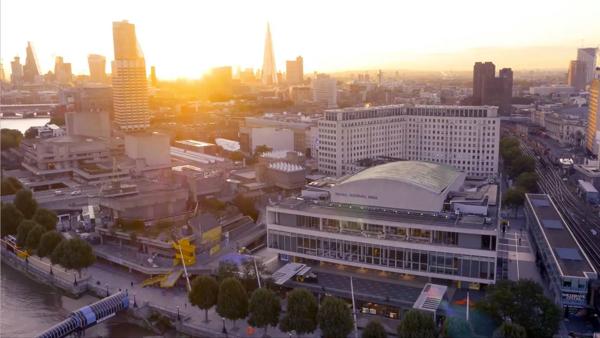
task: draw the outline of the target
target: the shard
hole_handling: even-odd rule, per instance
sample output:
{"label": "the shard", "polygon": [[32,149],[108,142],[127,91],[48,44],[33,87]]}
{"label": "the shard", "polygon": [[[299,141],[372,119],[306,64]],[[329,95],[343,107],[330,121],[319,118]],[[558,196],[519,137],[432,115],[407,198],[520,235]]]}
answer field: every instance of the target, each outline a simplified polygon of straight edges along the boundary
{"label": "the shard", "polygon": [[26,62],[23,68],[23,73],[24,81],[28,83],[32,83],[37,82],[40,78],[40,72],[37,60],[31,42],[28,43],[26,50]]}
{"label": "the shard", "polygon": [[262,71],[262,83],[266,85],[271,85],[277,83],[277,77],[274,54],[271,35],[269,23],[267,23],[267,28],[265,42],[264,57]]}

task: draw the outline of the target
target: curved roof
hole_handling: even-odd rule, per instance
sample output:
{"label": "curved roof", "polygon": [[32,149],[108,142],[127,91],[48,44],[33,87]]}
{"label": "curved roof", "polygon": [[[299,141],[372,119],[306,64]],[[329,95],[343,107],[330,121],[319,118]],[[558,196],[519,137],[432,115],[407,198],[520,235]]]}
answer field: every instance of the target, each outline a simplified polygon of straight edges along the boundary
{"label": "curved roof", "polygon": [[368,168],[350,177],[339,184],[341,186],[349,183],[372,180],[386,180],[399,182],[416,186],[435,193],[440,193],[449,186],[454,183],[460,175],[459,171],[451,166],[429,162],[415,161],[399,161]]}

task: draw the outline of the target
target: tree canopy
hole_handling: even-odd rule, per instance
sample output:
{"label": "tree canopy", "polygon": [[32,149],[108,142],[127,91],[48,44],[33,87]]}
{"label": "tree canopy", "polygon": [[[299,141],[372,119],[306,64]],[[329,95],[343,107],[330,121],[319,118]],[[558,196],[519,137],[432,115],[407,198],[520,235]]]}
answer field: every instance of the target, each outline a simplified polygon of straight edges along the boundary
{"label": "tree canopy", "polygon": [[536,192],[537,190],[537,183],[538,177],[536,173],[534,172],[522,172],[517,178],[515,182],[516,186],[523,189],[524,191],[529,192]]}
{"label": "tree canopy", "polygon": [[450,338],[466,338],[473,337],[473,331],[470,325],[465,319],[457,317],[447,317],[444,322],[444,326],[443,328],[444,332],[444,336]]}
{"label": "tree canopy", "polygon": [[9,235],[16,235],[18,226],[24,218],[23,214],[11,203],[2,204],[1,211],[0,220],[1,222],[0,227],[1,237]]}
{"label": "tree canopy", "polygon": [[16,178],[12,177],[8,176],[10,177],[2,178],[0,191],[2,196],[15,194],[15,193],[23,188],[22,184]]}
{"label": "tree canopy", "polygon": [[13,129],[2,128],[0,131],[0,146],[2,151],[7,150],[11,148],[15,148],[19,146],[21,141],[23,137],[22,133],[19,130]]}
{"label": "tree canopy", "polygon": [[[96,258],[90,245],[86,242],[78,238],[74,238],[72,239],[64,240],[56,247],[51,258],[54,264],[55,260],[62,266],[68,269],[73,269],[79,272],[81,276],[81,270],[93,264]],[[54,254],[58,250],[57,256],[55,259]]]}
{"label": "tree canopy", "polygon": [[281,310],[281,306],[279,298],[273,291],[265,288],[258,288],[252,293],[249,304],[249,314],[248,323],[253,326],[265,329],[264,334],[266,337],[268,326],[277,326]]}
{"label": "tree canopy", "polygon": [[418,310],[413,309],[407,312],[401,320],[399,325],[397,328],[397,334],[399,338],[434,338],[436,335],[435,324],[431,316]]}
{"label": "tree canopy", "polygon": [[258,211],[255,206],[254,202],[251,198],[245,197],[241,194],[238,194],[233,200],[233,204],[239,209],[241,213],[250,217],[255,221],[257,220],[258,216]]}
{"label": "tree canopy", "polygon": [[17,245],[22,248],[26,246],[26,243],[27,237],[30,231],[37,225],[34,221],[30,220],[23,220],[19,225],[17,229],[17,235],[16,237]]}
{"label": "tree canopy", "polygon": [[353,329],[353,319],[349,308],[346,302],[338,298],[332,297],[326,297],[321,303],[321,305],[318,311],[318,318],[319,326],[324,337],[327,338],[346,337]]}
{"label": "tree canopy", "polygon": [[52,211],[45,208],[37,208],[33,216],[33,220],[37,223],[41,225],[48,231],[54,230],[58,221],[58,218],[55,212]]}
{"label": "tree canopy", "polygon": [[226,260],[222,260],[224,261],[220,261],[217,270],[217,279],[220,283],[221,282],[227,278],[237,277],[238,275],[239,269],[236,263],[232,261]]}
{"label": "tree canopy", "polygon": [[31,219],[38,207],[37,202],[33,197],[32,191],[23,189],[16,192],[15,197],[14,204],[21,212],[26,219]]}
{"label": "tree canopy", "polygon": [[53,252],[56,247],[63,239],[62,235],[58,232],[54,230],[46,232],[42,235],[38,246],[37,255],[40,257],[44,257],[49,256]]}
{"label": "tree canopy", "polygon": [[188,295],[188,298],[191,304],[205,311],[205,321],[208,322],[208,310],[217,304],[219,286],[215,278],[211,276],[202,275],[195,278],[192,283],[191,290]]}
{"label": "tree canopy", "polygon": [[506,206],[514,209],[515,211],[515,215],[517,212],[519,207],[523,205],[525,198],[524,191],[518,188],[509,188],[509,189],[505,191],[502,202]]}
{"label": "tree canopy", "polygon": [[248,313],[248,297],[246,291],[241,283],[236,278],[228,277],[223,280],[219,286],[217,307],[216,312],[223,317],[234,321],[234,326],[236,320],[245,318]]}
{"label": "tree canopy", "polygon": [[499,324],[509,320],[511,323],[519,325],[526,330],[527,336],[532,337],[552,337],[558,328],[561,317],[561,311],[553,302],[544,295],[542,287],[534,281],[528,280],[519,280],[518,282],[510,281],[500,281],[495,285],[490,287],[483,300],[478,303],[478,308],[492,317]]}
{"label": "tree canopy", "polygon": [[503,322],[494,332],[492,338],[527,338],[527,334],[525,329],[521,326],[517,324]]}
{"label": "tree canopy", "polygon": [[363,330],[362,333],[361,338],[387,338],[387,333],[385,329],[381,323],[379,321],[375,320],[371,320],[366,326]]}
{"label": "tree canopy", "polygon": [[43,234],[46,232],[44,227],[38,224],[34,227],[34,228],[30,230],[27,236],[26,241],[25,247],[31,252],[32,251],[36,251],[39,245],[40,240]]}
{"label": "tree canopy", "polygon": [[291,291],[288,295],[286,313],[280,323],[281,330],[285,332],[296,331],[297,334],[305,334],[313,332],[317,327],[317,314],[318,308],[317,301],[312,293],[305,289],[299,288]]}

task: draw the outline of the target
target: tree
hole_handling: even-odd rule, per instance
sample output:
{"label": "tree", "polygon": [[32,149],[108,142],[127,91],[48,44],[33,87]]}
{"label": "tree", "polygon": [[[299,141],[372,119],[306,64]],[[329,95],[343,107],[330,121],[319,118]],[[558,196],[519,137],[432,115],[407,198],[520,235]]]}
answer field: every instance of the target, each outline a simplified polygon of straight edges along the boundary
{"label": "tree", "polygon": [[0,188],[2,196],[7,195],[11,195],[22,189],[23,187],[19,180],[13,177],[6,177],[1,180],[1,188]]}
{"label": "tree", "polygon": [[25,139],[35,139],[38,135],[38,129],[35,127],[30,127],[25,131],[24,136]]}
{"label": "tree", "polygon": [[318,312],[318,318],[319,326],[324,337],[327,338],[346,337],[352,331],[353,325],[353,319],[349,308],[346,302],[338,298],[332,297],[326,297],[322,302]]}
{"label": "tree", "polygon": [[227,278],[237,277],[239,272],[239,271],[238,267],[236,263],[228,260],[223,260],[225,261],[220,261],[218,266],[217,273],[217,279],[220,283],[221,282]]}
{"label": "tree", "polygon": [[23,220],[19,225],[17,228],[17,237],[16,235],[17,246],[21,247],[21,248],[25,247],[26,243],[27,237],[30,231],[37,225],[34,221],[30,220]]}
{"label": "tree", "polygon": [[230,159],[235,162],[239,162],[243,160],[244,158],[244,156],[242,152],[238,151],[233,151],[235,152],[231,152],[229,156]]}
{"label": "tree", "polygon": [[9,235],[13,235],[17,234],[17,228],[18,226],[24,218],[23,214],[11,203],[2,204],[1,211],[0,222],[1,220],[0,229],[1,237]]}
{"label": "tree", "polygon": [[258,216],[258,212],[256,208],[252,199],[242,196],[244,195],[238,194],[233,200],[233,204],[245,215],[249,216],[250,217],[255,221],[257,220]]}
{"label": "tree", "polygon": [[431,316],[420,311],[414,309],[407,312],[401,320],[399,325],[397,328],[397,334],[399,338],[434,338],[436,335],[435,325]]}
{"label": "tree", "polygon": [[444,336],[450,338],[467,338],[473,336],[473,332],[471,327],[469,323],[465,320],[461,318],[455,317],[447,317],[444,322]]}
{"label": "tree", "polygon": [[509,173],[510,177],[517,177],[521,174],[525,172],[531,172],[535,171],[535,161],[530,157],[526,155],[520,154],[522,155],[516,157],[511,161]]}
{"label": "tree", "polygon": [[[75,238],[63,241],[64,245],[58,257],[59,264],[68,269],[73,269],[77,271],[81,278],[81,270],[91,265],[95,262],[95,256],[91,247],[87,242],[78,238]],[[55,250],[61,247],[59,244]]]}
{"label": "tree", "polygon": [[50,255],[50,259],[52,264],[61,264],[63,257],[65,254],[65,249],[67,244],[67,240],[61,240],[56,246]]}
{"label": "tree", "polygon": [[549,299],[545,297],[542,287],[534,281],[528,280],[520,280],[516,282],[510,281],[501,281],[489,288],[484,299],[478,303],[478,308],[483,312],[487,314],[499,324],[507,321],[525,328],[528,337],[552,337],[557,330],[561,319],[561,310]]}
{"label": "tree", "polygon": [[224,279],[219,286],[217,306],[216,310],[218,314],[225,318],[232,320],[235,328],[236,320],[245,318],[248,313],[248,297],[246,291],[241,283],[236,278],[230,277]]}
{"label": "tree", "polygon": [[495,338],[527,338],[527,334],[525,329],[521,326],[517,324],[504,322],[502,325],[495,330],[492,337]]}
{"label": "tree", "polygon": [[523,205],[525,198],[524,193],[521,189],[517,188],[509,188],[505,193],[502,201],[504,205],[515,210],[515,216],[517,215],[518,209],[521,205]]}
{"label": "tree", "polygon": [[45,257],[51,255],[51,254],[59,243],[64,239],[59,232],[53,230],[47,232],[42,235],[38,246],[37,255],[40,257]]}
{"label": "tree", "polygon": [[522,172],[517,178],[515,183],[517,187],[522,188],[524,191],[529,192],[536,192],[537,190],[537,182],[538,178],[536,173],[534,172]]}
{"label": "tree", "polygon": [[45,208],[38,208],[35,212],[33,216],[33,220],[37,223],[41,225],[48,231],[55,230],[58,219],[56,213],[52,211]]}
{"label": "tree", "polygon": [[11,148],[15,148],[19,146],[21,141],[23,137],[22,133],[18,130],[4,128],[0,130],[0,147],[3,151]]}
{"label": "tree", "polygon": [[242,276],[241,280],[243,284],[248,292],[254,291],[258,286],[258,281],[256,273],[256,270],[258,270],[259,277],[263,276],[266,270],[266,268],[262,260],[254,258],[244,259],[241,265],[241,271]]}
{"label": "tree", "polygon": [[255,151],[254,152],[255,156],[259,156],[263,153],[272,151],[272,148],[267,146],[268,145],[259,145],[255,147]]}
{"label": "tree", "polygon": [[34,228],[29,231],[27,236],[26,241],[25,247],[31,252],[36,251],[39,245],[40,240],[42,236],[45,232],[45,228],[41,225],[37,224]]}
{"label": "tree", "polygon": [[288,295],[286,313],[280,323],[280,329],[285,332],[295,331],[298,334],[305,334],[313,332],[317,327],[317,314],[318,308],[317,301],[312,293],[305,289],[299,288],[291,291]]}
{"label": "tree", "polygon": [[205,322],[208,322],[208,310],[217,304],[217,297],[219,289],[219,286],[217,282],[214,277],[210,276],[203,275],[195,278],[192,283],[191,290],[188,295],[188,298],[191,304],[205,311]]}
{"label": "tree", "polygon": [[379,321],[375,320],[371,320],[367,325],[362,332],[361,338],[387,338],[387,333],[385,329],[381,323]]}
{"label": "tree", "polygon": [[267,334],[268,325],[275,326],[278,324],[281,310],[281,305],[278,296],[271,290],[264,288],[258,288],[252,293],[249,304],[249,314],[248,323],[253,326],[264,328],[264,336],[268,335]]}
{"label": "tree", "polygon": [[35,212],[37,208],[37,201],[34,199],[31,191],[22,189],[17,192],[15,196],[14,203],[15,205],[21,212],[26,219],[31,219]]}

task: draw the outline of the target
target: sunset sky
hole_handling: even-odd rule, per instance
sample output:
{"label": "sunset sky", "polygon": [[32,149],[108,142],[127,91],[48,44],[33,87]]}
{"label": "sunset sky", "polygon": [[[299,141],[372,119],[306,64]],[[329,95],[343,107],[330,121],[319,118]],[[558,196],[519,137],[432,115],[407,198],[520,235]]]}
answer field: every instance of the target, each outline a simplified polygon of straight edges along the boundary
{"label": "sunset sky", "polygon": [[516,69],[567,68],[569,60],[575,58],[577,46],[594,47],[600,45],[600,3],[596,0],[525,0],[481,1],[476,0],[400,1],[312,1],[247,1],[123,1],[63,1],[2,0],[0,14],[1,57],[8,75],[12,58],[18,54],[24,60],[27,40],[33,42],[43,73],[53,68],[54,56],[63,56],[66,62],[71,62],[75,73],[88,73],[87,53],[104,54],[109,62],[113,58],[112,22],[126,19],[134,24],[148,65],[156,65],[158,77],[172,79],[180,77],[198,78],[210,68],[226,65],[257,68],[261,67],[266,22],[270,21],[278,70],[285,68],[285,60],[301,55],[305,58],[305,72],[371,69],[468,70],[476,60],[491,60],[501,67],[512,67]]}

